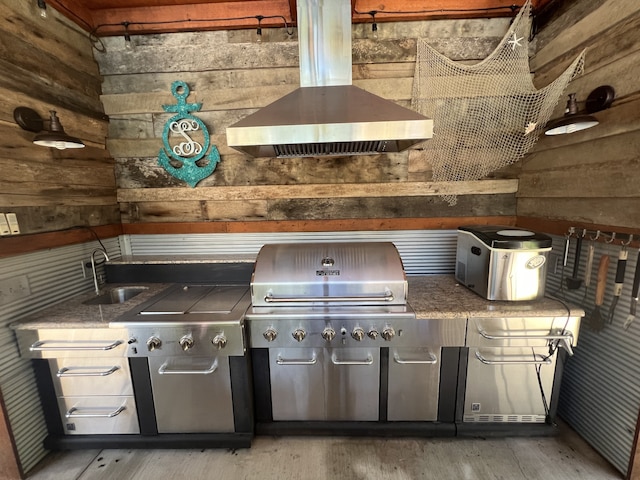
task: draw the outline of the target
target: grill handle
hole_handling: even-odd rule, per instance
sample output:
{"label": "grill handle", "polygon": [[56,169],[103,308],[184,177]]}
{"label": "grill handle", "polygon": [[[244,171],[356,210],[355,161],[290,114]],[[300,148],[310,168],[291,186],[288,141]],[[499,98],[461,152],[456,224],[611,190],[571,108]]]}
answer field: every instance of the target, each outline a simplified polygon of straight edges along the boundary
{"label": "grill handle", "polygon": [[[31,351],[66,351],[89,350],[95,350],[104,351],[113,349],[122,344],[123,341],[117,340],[107,345],[83,345],[78,341],[44,341],[38,341],[31,345],[29,349]],[[50,343],[65,344],[65,346],[45,346],[46,343]]]}
{"label": "grill handle", "polygon": [[315,352],[314,352],[311,359],[308,360],[304,359],[285,359],[278,355],[276,359],[276,364],[281,365],[313,365],[317,363],[317,358]]}
{"label": "grill handle", "polygon": [[557,340],[559,345],[566,350],[569,355],[573,356],[574,353],[572,348],[573,340],[573,334],[570,332],[563,334],[528,335],[501,335],[489,334],[485,331],[479,328],[478,333],[484,338],[490,340],[551,340],[549,341]]}
{"label": "grill handle", "polygon": [[393,358],[395,362],[402,365],[417,364],[436,364],[437,360],[436,356],[431,353],[428,354],[428,358],[425,360],[408,360],[402,359],[396,352]]}
{"label": "grill handle", "polygon": [[218,367],[217,358],[210,367],[204,370],[172,370],[168,369],[168,364],[164,363],[158,370],[158,374],[163,375],[171,374],[176,375],[195,375],[193,374],[208,375],[214,373]]}
{"label": "grill handle", "polygon": [[81,370],[76,372],[70,371],[75,368],[75,367],[64,367],[58,370],[56,374],[57,377],[85,376],[107,376],[112,374],[119,370],[120,366],[113,366],[107,370],[101,371],[92,371],[84,369],[81,367],[76,367]]}
{"label": "grill handle", "polygon": [[276,296],[271,293],[266,294],[263,300],[267,303],[273,303],[277,302],[284,303],[320,302],[349,302],[378,301],[391,302],[395,299],[392,291],[387,291],[384,293],[379,295],[357,296],[296,296],[288,297],[284,296],[280,297]]}
{"label": "grill handle", "polygon": [[81,411],[77,407],[73,407],[66,412],[65,417],[70,419],[73,418],[112,418],[119,415],[121,413],[127,408],[124,405],[111,412],[103,414],[87,413],[86,414],[80,413],[75,413]]}
{"label": "grill handle", "polygon": [[367,355],[367,358],[364,360],[338,360],[336,354],[332,354],[331,360],[334,365],[372,365],[374,361],[372,355]]}
{"label": "grill handle", "polygon": [[478,360],[484,364],[489,365],[536,365],[540,364],[549,365],[553,362],[551,359],[540,354],[534,354],[535,359],[531,360],[490,360],[486,358],[476,349],[475,355]]}

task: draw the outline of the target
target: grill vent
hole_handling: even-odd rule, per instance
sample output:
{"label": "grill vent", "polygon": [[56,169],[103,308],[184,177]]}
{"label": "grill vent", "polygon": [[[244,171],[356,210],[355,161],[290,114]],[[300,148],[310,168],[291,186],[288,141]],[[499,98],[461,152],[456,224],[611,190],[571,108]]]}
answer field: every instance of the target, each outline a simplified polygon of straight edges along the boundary
{"label": "grill vent", "polygon": [[359,155],[383,153],[387,150],[387,141],[370,141],[364,142],[361,141],[357,142],[338,142],[322,143],[300,144],[286,144],[274,145],[274,149],[277,157],[282,158],[309,157],[318,156],[345,155]]}

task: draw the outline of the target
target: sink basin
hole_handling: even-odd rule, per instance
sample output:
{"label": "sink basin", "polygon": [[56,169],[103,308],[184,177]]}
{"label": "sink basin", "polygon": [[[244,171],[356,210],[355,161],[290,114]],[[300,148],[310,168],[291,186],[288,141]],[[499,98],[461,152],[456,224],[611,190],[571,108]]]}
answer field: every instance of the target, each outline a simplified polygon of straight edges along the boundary
{"label": "sink basin", "polygon": [[115,304],[121,304],[145,291],[149,287],[133,286],[131,287],[117,287],[83,302],[83,304],[90,305]]}

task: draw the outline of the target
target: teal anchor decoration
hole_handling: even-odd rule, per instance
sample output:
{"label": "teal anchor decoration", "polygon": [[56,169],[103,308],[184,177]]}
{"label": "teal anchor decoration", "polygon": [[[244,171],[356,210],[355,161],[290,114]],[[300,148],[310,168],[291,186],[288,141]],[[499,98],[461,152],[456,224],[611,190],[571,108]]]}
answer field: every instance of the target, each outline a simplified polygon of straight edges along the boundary
{"label": "teal anchor decoration", "polygon": [[[177,105],[163,105],[164,111],[177,113],[166,122],[162,136],[164,148],[160,150],[158,157],[159,163],[168,173],[194,187],[198,182],[212,174],[220,160],[220,156],[217,148],[214,144],[206,158],[208,163],[200,166],[195,163],[203,159],[210,146],[210,137],[207,128],[201,120],[190,113],[201,109],[202,103],[185,103],[190,91],[188,85],[182,81],[174,81],[171,87],[172,94],[177,100]],[[170,132],[182,136],[183,141],[171,147],[169,143]],[[201,131],[204,138],[204,146],[192,139],[190,135],[197,131]],[[169,154],[173,160],[182,163],[179,167],[172,166]]]}

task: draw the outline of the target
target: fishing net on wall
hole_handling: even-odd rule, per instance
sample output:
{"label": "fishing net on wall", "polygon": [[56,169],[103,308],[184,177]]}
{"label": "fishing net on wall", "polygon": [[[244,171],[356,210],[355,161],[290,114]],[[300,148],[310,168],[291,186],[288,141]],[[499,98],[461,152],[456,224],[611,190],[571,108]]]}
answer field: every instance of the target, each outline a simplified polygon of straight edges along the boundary
{"label": "fishing net on wall", "polygon": [[[413,109],[434,120],[434,137],[424,143],[420,156],[432,165],[433,181],[458,181],[479,180],[491,173],[522,158],[535,143],[549,120],[568,83],[583,71],[585,51],[553,82],[538,91],[533,84],[529,64],[529,37],[531,29],[531,4],[528,0],[517,15],[505,36],[495,50],[485,60],[473,65],[466,65],[451,60],[437,52],[421,38],[418,42],[412,101]],[[442,195],[451,206],[457,202],[456,195]]]}

